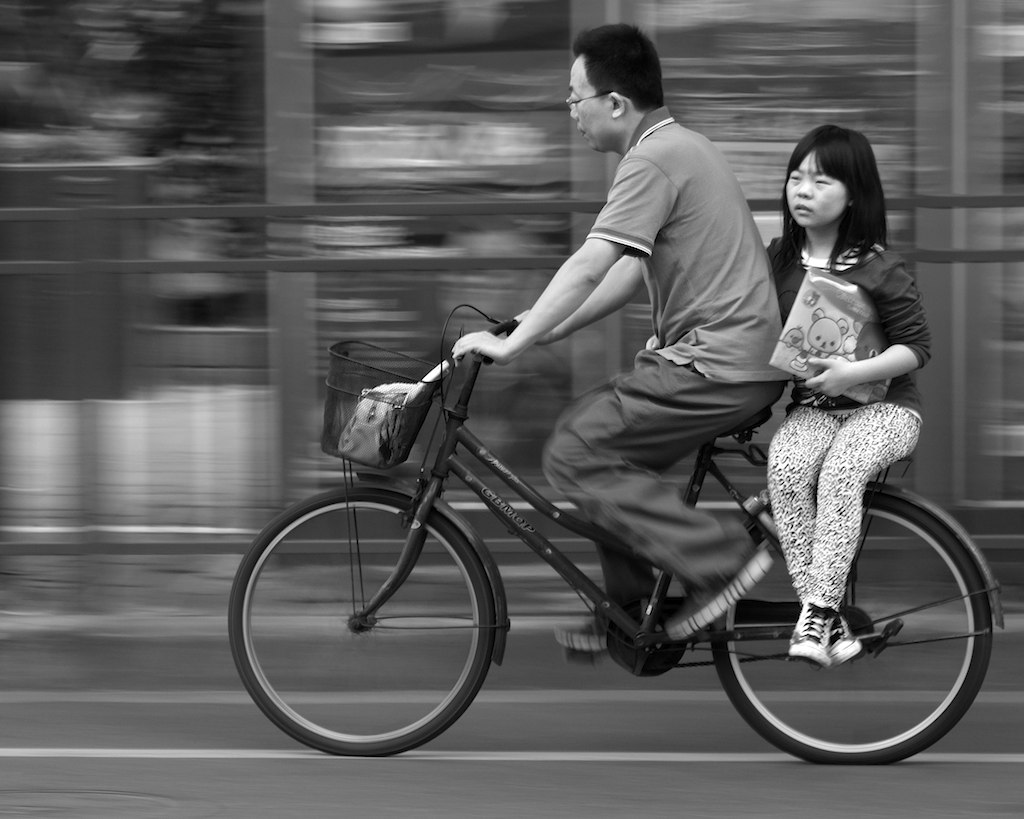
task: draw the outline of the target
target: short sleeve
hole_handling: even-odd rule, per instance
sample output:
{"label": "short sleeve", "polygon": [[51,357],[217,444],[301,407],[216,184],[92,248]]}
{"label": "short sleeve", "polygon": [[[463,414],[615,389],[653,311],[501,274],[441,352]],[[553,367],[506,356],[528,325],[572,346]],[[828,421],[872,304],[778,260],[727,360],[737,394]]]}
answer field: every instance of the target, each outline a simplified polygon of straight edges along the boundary
{"label": "short sleeve", "polygon": [[652,254],[656,236],[669,219],[680,191],[659,167],[645,158],[626,156],[619,165],[606,202],[589,233],[587,238],[601,238],[633,249],[648,257]]}

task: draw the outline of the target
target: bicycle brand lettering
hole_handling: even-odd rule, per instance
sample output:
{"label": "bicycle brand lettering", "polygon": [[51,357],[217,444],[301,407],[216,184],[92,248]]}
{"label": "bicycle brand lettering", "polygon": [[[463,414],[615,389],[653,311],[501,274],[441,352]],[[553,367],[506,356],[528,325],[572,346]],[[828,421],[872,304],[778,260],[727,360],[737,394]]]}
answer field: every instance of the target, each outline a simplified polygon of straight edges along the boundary
{"label": "bicycle brand lettering", "polygon": [[516,512],[512,506],[503,500],[491,490],[483,486],[481,492],[483,496],[501,511],[521,529],[530,532],[535,532],[534,527],[520,516]]}
{"label": "bicycle brand lettering", "polygon": [[518,483],[520,479],[508,467],[485,449],[478,450],[480,457],[494,469],[507,478],[509,478]]}

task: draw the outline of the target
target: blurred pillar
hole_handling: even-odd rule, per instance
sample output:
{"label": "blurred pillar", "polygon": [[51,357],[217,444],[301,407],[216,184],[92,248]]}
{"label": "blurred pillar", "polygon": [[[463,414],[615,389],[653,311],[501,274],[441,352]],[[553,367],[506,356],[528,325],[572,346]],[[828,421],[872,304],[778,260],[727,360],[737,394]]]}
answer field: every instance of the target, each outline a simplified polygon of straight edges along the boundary
{"label": "blurred pillar", "polygon": [[[311,204],[314,200],[314,62],[312,48],[303,42],[302,34],[308,22],[309,4],[269,0],[265,3],[266,173],[266,196],[269,204]],[[268,271],[271,379],[278,399],[277,436],[278,452],[279,498],[289,499],[298,492],[297,474],[310,453],[311,444],[319,441],[319,429],[310,428],[311,411],[318,395],[308,367],[315,336],[311,308],[315,295],[315,276],[311,273],[285,273]],[[282,220],[268,224],[269,255],[298,255],[303,245],[303,224],[298,220]]]}
{"label": "blurred pillar", "polygon": [[[992,323],[987,320],[986,278],[991,271],[961,263],[917,264],[917,274],[933,333],[932,361],[919,376],[927,410],[921,440],[915,454],[915,487],[939,503],[955,506],[988,493],[996,473],[980,468],[979,416],[993,396],[991,380],[994,365],[986,364],[985,346]],[[917,47],[918,55],[915,185],[918,194],[953,195],[992,193],[993,167],[999,164],[988,137],[995,129],[995,116],[985,100],[999,89],[1000,77],[992,76],[973,50],[978,28],[999,12],[995,5],[964,0],[937,0],[918,5]],[[969,214],[963,209],[918,209],[916,216],[916,246],[928,249],[966,248],[973,244]]]}
{"label": "blurred pillar", "polygon": [[97,476],[100,453],[96,449],[96,401],[124,397],[125,357],[124,287],[121,275],[104,269],[102,261],[143,257],[145,231],[140,221],[103,219],[95,207],[145,204],[153,160],[126,159],[91,162],[47,162],[0,165],[0,207],[52,207],[72,209],[66,219],[42,222],[0,222],[0,259],[69,262],[71,266],[47,272],[16,273],[0,277],[0,389],[3,460],[0,476],[0,511],[5,523],[38,526],[56,522],[70,531],[95,521]]}
{"label": "blurred pillar", "polygon": [[88,262],[105,259],[129,259],[143,256],[144,229],[140,222],[101,219],[89,210],[97,206],[144,204],[152,163],[143,159],[83,163],[63,162],[0,165],[0,207],[51,207],[80,209],[69,218],[52,222],[0,222],[0,258],[7,260],[36,260],[74,262],[78,266],[66,271],[7,275],[0,279],[0,367],[0,399],[79,400],[89,398],[115,398],[123,396],[124,365],[123,290],[119,276]]}

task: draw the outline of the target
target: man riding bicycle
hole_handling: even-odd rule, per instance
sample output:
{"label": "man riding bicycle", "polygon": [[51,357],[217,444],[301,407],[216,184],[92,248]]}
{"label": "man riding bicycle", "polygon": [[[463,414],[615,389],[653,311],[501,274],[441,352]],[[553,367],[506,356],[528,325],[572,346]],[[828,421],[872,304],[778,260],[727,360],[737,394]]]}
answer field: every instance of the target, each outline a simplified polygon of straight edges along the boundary
{"label": "man riding bicycle", "polygon": [[[575,39],[567,105],[581,135],[593,149],[622,156],[604,206],[581,247],[566,260],[510,337],[475,332],[458,339],[451,352],[457,361],[472,352],[506,364],[533,345],[551,343],[624,307],[645,284],[651,301],[654,333],[631,369],[578,399],[560,418],[544,452],[546,478],[589,517],[633,546],[631,554],[597,543],[608,595],[621,604],[643,600],[653,588],[652,564],[673,573],[688,589],[682,606],[665,625],[669,637],[682,640],[712,623],[764,576],[772,561],[765,548],[758,548],[740,521],[688,507],[665,472],[705,441],[734,427],[780,397],[787,375],[767,364],[781,330],[778,306],[763,244],[741,189],[722,154],[707,139],[676,122],[664,106],[660,62],[652,41],[636,27],[618,23],[583,32]],[[604,623],[596,622],[583,631],[562,630],[557,639],[568,648],[595,652],[605,649]]]}

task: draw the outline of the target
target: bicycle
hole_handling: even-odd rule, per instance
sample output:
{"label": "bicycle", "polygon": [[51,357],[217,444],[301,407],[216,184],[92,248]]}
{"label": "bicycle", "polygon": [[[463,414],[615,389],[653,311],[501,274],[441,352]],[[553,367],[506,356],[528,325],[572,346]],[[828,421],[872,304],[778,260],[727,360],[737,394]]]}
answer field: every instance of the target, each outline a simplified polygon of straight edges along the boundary
{"label": "bicycle", "polygon": [[[767,458],[753,436],[771,416],[771,407],[700,448],[683,496],[696,504],[708,474],[721,485],[749,524],[778,554],[770,574],[718,623],[682,642],[668,641],[659,624],[681,602],[673,578],[661,571],[649,599],[620,607],[508,501],[470,469],[467,456],[544,517],[580,537],[614,544],[611,534],[552,503],[497,458],[467,427],[470,399],[481,370],[481,360],[468,361],[460,385],[440,400],[438,386],[451,374],[449,362],[433,365],[360,342],[333,345],[322,447],[328,453],[385,469],[405,461],[431,407],[438,409],[439,440],[430,443],[415,488],[370,480],[351,482],[301,501],[268,522],[241,561],[231,591],[228,620],[232,653],[245,688],[262,712],[289,736],[313,749],[339,755],[380,756],[397,754],[427,743],[452,725],[472,703],[492,664],[501,664],[511,625],[501,573],[486,544],[466,519],[441,499],[447,481],[454,477],[473,492],[514,537],[523,542],[609,623],[607,647],[617,662],[639,677],[712,663],[731,704],[757,733],[786,753],[816,763],[892,763],[918,753],[944,736],[968,710],[982,685],[992,649],[993,625],[1003,626],[999,588],[981,552],[958,524],[934,504],[879,479],[865,495],[863,536],[847,593],[846,614],[866,649],[860,658],[825,672],[785,658],[799,608],[778,545],[765,494],[744,497],[717,463],[727,454],[764,467]],[[491,332],[510,333],[516,322],[496,323]],[[686,653],[707,658],[684,663]]]}

